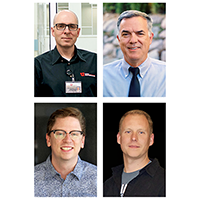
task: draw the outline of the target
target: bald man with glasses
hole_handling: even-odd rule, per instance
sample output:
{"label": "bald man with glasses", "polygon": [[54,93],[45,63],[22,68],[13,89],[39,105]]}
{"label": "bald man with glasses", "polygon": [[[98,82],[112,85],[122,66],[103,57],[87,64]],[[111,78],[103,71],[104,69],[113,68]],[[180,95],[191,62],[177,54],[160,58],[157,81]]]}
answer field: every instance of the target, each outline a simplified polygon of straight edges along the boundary
{"label": "bald man with glasses", "polygon": [[96,53],[91,52],[77,48],[75,44],[80,34],[80,30],[78,23],[78,19],[75,13],[71,11],[67,10],[63,10],[56,14],[53,21],[54,25],[51,29],[51,34],[55,39],[56,43],[56,47],[52,50],[36,57],[34,62],[35,68],[35,97],[97,97],[97,57]]}

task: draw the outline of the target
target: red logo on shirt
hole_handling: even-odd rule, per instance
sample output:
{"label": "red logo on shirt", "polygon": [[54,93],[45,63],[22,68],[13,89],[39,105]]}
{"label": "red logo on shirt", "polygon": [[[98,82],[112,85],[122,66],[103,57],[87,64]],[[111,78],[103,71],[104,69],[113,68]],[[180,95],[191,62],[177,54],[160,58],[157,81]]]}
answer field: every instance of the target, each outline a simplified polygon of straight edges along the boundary
{"label": "red logo on shirt", "polygon": [[95,77],[95,75],[88,73],[82,72],[80,74],[83,78],[83,76],[87,77],[85,76],[90,77]]}

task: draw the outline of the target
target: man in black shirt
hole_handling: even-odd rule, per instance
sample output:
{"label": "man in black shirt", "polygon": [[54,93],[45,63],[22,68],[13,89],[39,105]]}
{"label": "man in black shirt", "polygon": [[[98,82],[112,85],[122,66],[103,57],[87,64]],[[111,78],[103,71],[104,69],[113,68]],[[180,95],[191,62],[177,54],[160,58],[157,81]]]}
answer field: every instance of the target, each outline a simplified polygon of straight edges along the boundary
{"label": "man in black shirt", "polygon": [[56,47],[52,50],[41,55],[35,58],[34,62],[35,64],[35,96],[38,97],[80,97],[97,97],[97,54],[84,50],[79,49],[74,45],[80,33],[80,28],[78,28],[78,18],[73,12],[68,10],[64,10],[56,14],[54,21],[53,20],[54,25],[51,29],[51,33],[55,38],[56,43]]}
{"label": "man in black shirt", "polygon": [[153,123],[150,117],[146,112],[139,110],[132,110],[124,114],[120,121],[119,126],[119,132],[117,135],[117,140],[118,144],[120,144],[123,155],[124,164],[116,167],[112,169],[113,173],[112,177],[105,181],[104,186],[104,196],[107,197],[131,197],[138,196],[144,197],[165,196],[165,174],[164,170],[160,165],[157,159],[149,159],[148,152],[149,146],[153,145],[154,141],[153,127]]}

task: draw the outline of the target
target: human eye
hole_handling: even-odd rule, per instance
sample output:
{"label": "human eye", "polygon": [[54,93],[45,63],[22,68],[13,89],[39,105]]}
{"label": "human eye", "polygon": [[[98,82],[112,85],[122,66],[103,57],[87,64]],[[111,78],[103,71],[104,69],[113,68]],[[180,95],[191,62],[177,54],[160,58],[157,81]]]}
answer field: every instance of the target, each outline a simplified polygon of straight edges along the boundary
{"label": "human eye", "polygon": [[58,29],[64,29],[65,25],[66,24],[57,24]]}
{"label": "human eye", "polygon": [[130,134],[132,132],[130,130],[126,130],[125,132],[126,134]]}
{"label": "human eye", "polygon": [[80,135],[80,132],[76,131],[71,131],[70,134],[71,137],[76,138]]}
{"label": "human eye", "polygon": [[143,30],[139,31],[136,33],[140,36],[146,35],[145,34]]}
{"label": "human eye", "polygon": [[69,24],[70,29],[74,29],[73,30],[77,28],[77,25],[75,24]]}
{"label": "human eye", "polygon": [[130,33],[127,31],[122,31],[121,35],[123,36],[121,37],[125,37],[125,38],[130,36]]}
{"label": "human eye", "polygon": [[71,132],[71,135],[74,136],[78,136],[78,133],[76,132]]}
{"label": "human eye", "polygon": [[145,132],[141,130],[142,131],[138,131],[138,132],[140,135],[145,134]]}
{"label": "human eye", "polygon": [[57,130],[56,129],[55,134],[56,139],[60,139],[64,138],[65,134],[65,132],[61,130]]}

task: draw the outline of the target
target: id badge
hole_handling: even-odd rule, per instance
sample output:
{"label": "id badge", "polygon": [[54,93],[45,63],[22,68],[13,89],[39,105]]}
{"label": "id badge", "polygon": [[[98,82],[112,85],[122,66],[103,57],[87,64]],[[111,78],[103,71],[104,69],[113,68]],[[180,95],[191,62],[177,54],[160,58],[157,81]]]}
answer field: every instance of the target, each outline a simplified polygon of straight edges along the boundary
{"label": "id badge", "polygon": [[81,81],[73,81],[75,82],[70,81],[66,81],[65,83],[65,87],[66,93],[82,93],[82,85]]}

